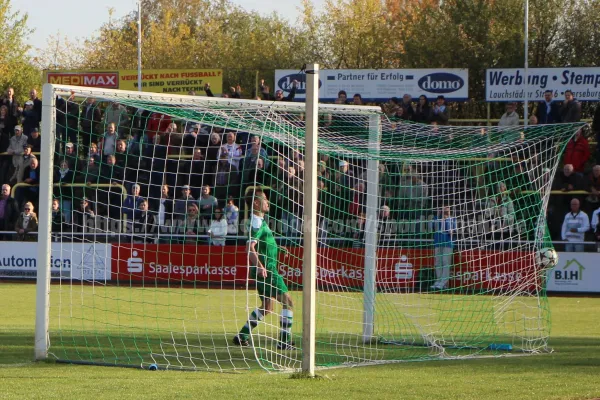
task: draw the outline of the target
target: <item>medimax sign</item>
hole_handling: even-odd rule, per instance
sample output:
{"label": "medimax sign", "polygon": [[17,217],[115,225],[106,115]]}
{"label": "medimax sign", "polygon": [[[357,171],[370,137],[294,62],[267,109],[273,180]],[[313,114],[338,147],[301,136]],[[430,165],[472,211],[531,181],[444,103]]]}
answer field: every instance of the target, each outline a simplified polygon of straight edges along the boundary
{"label": "medimax sign", "polygon": [[[187,94],[192,91],[202,95],[204,86],[208,82],[214,94],[221,94],[223,75],[222,69],[149,69],[142,71],[142,90],[146,92],[180,94]],[[88,71],[77,70],[73,71],[44,71],[45,82],[58,85],[68,85],[138,91],[138,70],[116,70]]]}
{"label": "medimax sign", "polygon": [[[468,71],[464,69],[386,69],[376,70],[372,69],[346,70],[320,70],[319,75],[319,100],[326,102],[334,102],[338,97],[338,92],[342,90],[346,91],[349,102],[354,94],[360,94],[365,102],[381,102],[386,101],[393,97],[401,97],[405,94],[410,94],[415,100],[421,95],[425,95],[431,100],[442,94],[447,100],[462,101],[468,100]],[[297,70],[275,70],[275,90],[282,89],[286,95],[291,91],[293,80],[298,81],[295,100],[305,100],[306,74],[299,74]]]}

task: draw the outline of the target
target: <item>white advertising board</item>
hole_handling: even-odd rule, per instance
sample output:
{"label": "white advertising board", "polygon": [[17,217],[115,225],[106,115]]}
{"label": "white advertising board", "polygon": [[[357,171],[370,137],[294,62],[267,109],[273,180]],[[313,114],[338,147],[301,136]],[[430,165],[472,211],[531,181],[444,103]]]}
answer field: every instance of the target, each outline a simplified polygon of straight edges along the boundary
{"label": "white advertising board", "polygon": [[556,98],[562,101],[566,90],[571,90],[578,101],[600,101],[600,67],[580,68],[534,68],[528,69],[526,86],[524,69],[486,69],[486,100],[495,102],[524,101],[525,97],[525,86],[527,88],[529,101],[542,101],[545,90],[551,90]]}
{"label": "white advertising board", "polygon": [[547,290],[554,292],[593,292],[600,293],[600,253],[575,253],[563,252],[559,254],[559,261],[556,267],[548,271],[547,278]]}
{"label": "white advertising board", "polygon": [[[468,69],[359,69],[357,70],[320,70],[319,75],[319,100],[325,102],[334,102],[338,97],[338,92],[343,90],[347,93],[348,101],[352,101],[353,94],[359,93],[366,102],[384,102],[393,97],[401,98],[405,94],[410,94],[415,100],[422,94],[433,100],[439,95],[443,95],[446,99],[456,101],[463,101],[468,99]],[[296,92],[295,100],[305,101],[306,88],[306,75],[296,70],[275,70],[275,90],[283,89],[284,95],[288,95],[292,87],[292,83],[295,79],[301,83]]]}
{"label": "white advertising board", "polygon": [[[111,246],[106,244],[80,243],[52,243],[51,254],[51,277],[60,277],[68,279],[91,281],[100,281],[104,282],[111,279]],[[36,278],[38,265],[37,260],[37,250],[38,244],[34,242],[0,242],[0,277],[21,278]]]}

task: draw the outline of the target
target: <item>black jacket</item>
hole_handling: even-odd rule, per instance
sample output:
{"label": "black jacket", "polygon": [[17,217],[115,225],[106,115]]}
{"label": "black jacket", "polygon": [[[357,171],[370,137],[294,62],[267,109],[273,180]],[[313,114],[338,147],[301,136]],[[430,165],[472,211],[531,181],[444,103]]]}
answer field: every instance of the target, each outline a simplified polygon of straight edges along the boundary
{"label": "black jacket", "polygon": [[552,101],[550,104],[550,113],[547,112],[546,101],[542,101],[538,103],[536,112],[535,114],[538,120],[538,124],[547,124],[560,123],[561,119],[560,118],[560,106],[558,102]]}
{"label": "black jacket", "polygon": [[7,231],[14,231],[15,224],[19,215],[19,211],[17,203],[15,199],[9,196],[6,201],[6,206],[3,219],[0,219],[0,230]]}
{"label": "black jacket", "polygon": [[581,103],[576,100],[571,101],[563,103],[560,109],[560,122],[564,123],[579,122],[581,119]]}

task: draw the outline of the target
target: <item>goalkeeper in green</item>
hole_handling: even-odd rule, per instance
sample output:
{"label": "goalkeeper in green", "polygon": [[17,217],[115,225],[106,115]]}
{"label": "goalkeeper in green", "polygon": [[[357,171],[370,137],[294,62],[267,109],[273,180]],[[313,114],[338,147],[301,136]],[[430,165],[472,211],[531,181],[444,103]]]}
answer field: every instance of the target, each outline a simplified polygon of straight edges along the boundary
{"label": "goalkeeper in green", "polygon": [[248,202],[252,204],[252,214],[250,226],[251,236],[247,246],[250,269],[250,277],[256,281],[257,290],[261,300],[261,305],[251,313],[246,323],[234,338],[233,343],[239,346],[249,346],[250,333],[266,315],[273,311],[274,299],[280,302],[283,307],[280,319],[280,334],[277,348],[283,350],[295,350],[291,332],[293,321],[293,302],[283,278],[277,270],[279,250],[272,231],[264,219],[264,215],[269,212],[269,202],[265,194],[260,190],[255,190]]}

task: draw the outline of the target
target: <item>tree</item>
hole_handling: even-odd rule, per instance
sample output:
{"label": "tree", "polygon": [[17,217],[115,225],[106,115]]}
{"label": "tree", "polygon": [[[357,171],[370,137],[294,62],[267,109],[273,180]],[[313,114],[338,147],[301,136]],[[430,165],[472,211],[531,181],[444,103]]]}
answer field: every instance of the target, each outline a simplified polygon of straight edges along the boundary
{"label": "tree", "polygon": [[31,57],[29,56],[30,46],[25,43],[24,38],[30,35],[34,31],[28,28],[27,23],[28,15],[12,11],[11,0],[0,0],[0,89],[3,93],[8,86],[12,86],[15,90],[15,94],[18,100],[22,101],[29,97],[29,90],[34,87],[40,88],[41,82],[41,75],[37,69],[33,65]]}

